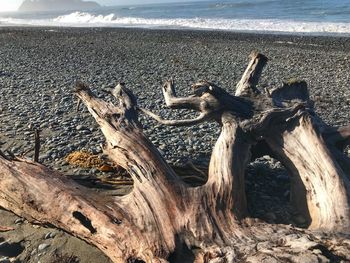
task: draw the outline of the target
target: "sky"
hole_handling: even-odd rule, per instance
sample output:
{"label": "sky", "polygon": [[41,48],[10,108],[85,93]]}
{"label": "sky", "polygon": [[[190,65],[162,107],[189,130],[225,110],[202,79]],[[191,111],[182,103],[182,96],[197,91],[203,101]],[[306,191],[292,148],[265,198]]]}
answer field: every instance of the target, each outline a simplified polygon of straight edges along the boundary
{"label": "sky", "polygon": [[[188,2],[188,0],[94,0],[97,2],[102,5],[113,5],[134,4],[138,4],[157,3],[178,2]],[[22,2],[24,0],[0,0],[0,12],[15,11],[16,11]]]}

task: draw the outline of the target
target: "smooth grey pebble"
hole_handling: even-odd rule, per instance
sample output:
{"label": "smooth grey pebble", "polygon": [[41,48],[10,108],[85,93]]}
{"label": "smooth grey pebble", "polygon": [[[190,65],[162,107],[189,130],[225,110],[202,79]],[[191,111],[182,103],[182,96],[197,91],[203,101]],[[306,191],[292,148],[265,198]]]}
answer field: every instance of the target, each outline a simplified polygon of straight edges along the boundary
{"label": "smooth grey pebble", "polygon": [[77,125],[76,127],[76,131],[77,130],[79,131],[84,129],[86,128],[82,125]]}
{"label": "smooth grey pebble", "polygon": [[51,244],[42,243],[44,244],[40,244],[38,247],[38,251],[41,251],[49,247],[50,245]]}
{"label": "smooth grey pebble", "polygon": [[16,219],[14,223],[20,225],[18,224],[22,224],[24,221],[24,219],[23,218],[19,218],[17,219]]}

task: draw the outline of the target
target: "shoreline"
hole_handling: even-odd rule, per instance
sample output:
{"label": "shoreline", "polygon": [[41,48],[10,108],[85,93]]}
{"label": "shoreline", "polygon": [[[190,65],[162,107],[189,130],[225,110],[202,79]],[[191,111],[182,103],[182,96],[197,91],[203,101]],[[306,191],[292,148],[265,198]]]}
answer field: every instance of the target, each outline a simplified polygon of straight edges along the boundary
{"label": "shoreline", "polygon": [[188,27],[178,28],[174,27],[174,28],[151,27],[133,26],[127,27],[129,26],[56,26],[50,25],[46,26],[40,25],[29,25],[25,24],[21,25],[15,24],[0,24],[0,30],[13,29],[22,30],[20,29],[33,30],[100,30],[104,31],[113,30],[120,30],[160,32],[174,32],[179,33],[183,32],[192,33],[202,33],[206,34],[210,33],[219,35],[222,34],[249,36],[267,37],[296,38],[318,38],[322,39],[326,38],[345,39],[350,39],[350,33],[317,32],[300,32],[278,31],[242,30],[231,30],[217,29],[195,28]]}
{"label": "shoreline", "polygon": [[104,33],[112,32],[137,33],[146,33],[160,35],[158,34],[169,35],[171,38],[172,33],[178,36],[184,35],[184,38],[191,38],[195,37],[200,38],[209,38],[221,41],[245,41],[254,42],[269,41],[273,44],[277,44],[289,46],[293,48],[293,46],[302,47],[302,46],[335,51],[337,50],[342,51],[350,50],[350,32],[349,36],[339,35],[319,35],[297,34],[291,34],[287,33],[283,34],[267,32],[266,33],[258,32],[239,32],[219,30],[193,29],[164,29],[142,28],[110,27],[63,27],[19,26],[0,26],[0,34],[4,31],[29,31],[34,32],[36,31],[64,33]]}
{"label": "shoreline", "polygon": [[153,16],[147,17],[131,15],[118,16],[112,11],[101,14],[85,11],[72,11],[62,12],[50,12],[43,14],[39,13],[39,18],[37,18],[38,13],[14,13],[13,15],[1,17],[0,12],[0,26],[15,27],[50,27],[73,28],[103,28],[155,30],[180,30],[203,31],[213,31],[237,33],[269,34],[282,35],[298,35],[327,36],[339,36],[350,37],[350,25],[348,20],[322,20],[303,18],[296,19],[292,18],[287,19],[263,18],[229,18],[212,16],[206,17],[197,16],[191,17],[161,17]]}

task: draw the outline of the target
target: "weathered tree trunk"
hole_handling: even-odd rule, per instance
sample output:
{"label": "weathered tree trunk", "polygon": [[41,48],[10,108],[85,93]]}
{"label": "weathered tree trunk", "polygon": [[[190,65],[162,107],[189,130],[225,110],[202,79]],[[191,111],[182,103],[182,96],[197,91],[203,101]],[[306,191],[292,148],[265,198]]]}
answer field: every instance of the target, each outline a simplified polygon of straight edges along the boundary
{"label": "weathered tree trunk", "polygon": [[[118,107],[95,97],[88,87],[81,83],[77,85],[76,95],[87,107],[99,125],[106,139],[104,150],[111,160],[124,168],[135,181],[132,193],[122,197],[107,197],[98,195],[39,164],[7,156],[0,152],[0,206],[28,219],[52,224],[98,247],[115,262],[126,262],[136,259],[148,262],[159,262],[176,258],[173,254],[181,254],[185,250],[193,250],[193,262],[231,262],[244,261],[251,262],[302,261],[302,256],[320,261],[327,259],[349,260],[350,195],[350,160],[343,152],[344,147],[349,144],[350,126],[337,129],[325,125],[315,114],[304,82],[291,83],[263,94],[257,88],[258,79],[267,60],[262,54],[252,53],[249,65],[237,87],[236,96],[231,95],[211,82],[201,82],[193,85],[194,95],[181,98],[176,96],[174,83],[168,80],[162,89],[167,107],[193,109],[201,113],[197,118],[186,120],[165,120],[148,110],[138,107],[136,97],[121,83],[111,92],[119,101]],[[212,152],[207,182],[203,186],[190,187],[181,181],[160,154],[156,147],[145,137],[138,119],[138,112],[146,114],[165,125],[190,125],[212,120],[221,123],[221,133]],[[308,221],[309,230],[296,229],[290,226],[268,224],[248,217],[244,183],[245,169],[252,156],[258,153],[271,155],[282,162],[290,173],[292,184],[292,202],[301,215]],[[311,230],[326,231],[331,235],[326,236]],[[317,249],[324,253],[316,253]]]}

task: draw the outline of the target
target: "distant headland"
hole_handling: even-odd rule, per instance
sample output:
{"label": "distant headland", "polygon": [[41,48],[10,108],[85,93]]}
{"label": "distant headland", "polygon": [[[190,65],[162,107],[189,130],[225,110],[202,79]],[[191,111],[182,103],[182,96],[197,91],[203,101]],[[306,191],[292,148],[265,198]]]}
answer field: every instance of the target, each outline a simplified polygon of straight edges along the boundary
{"label": "distant headland", "polygon": [[93,1],[71,0],[24,0],[20,7],[19,7],[18,11],[26,12],[41,11],[58,11],[69,10],[67,11],[74,10],[87,10],[94,9],[99,7],[101,6],[97,3]]}

